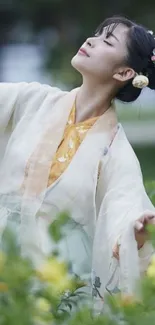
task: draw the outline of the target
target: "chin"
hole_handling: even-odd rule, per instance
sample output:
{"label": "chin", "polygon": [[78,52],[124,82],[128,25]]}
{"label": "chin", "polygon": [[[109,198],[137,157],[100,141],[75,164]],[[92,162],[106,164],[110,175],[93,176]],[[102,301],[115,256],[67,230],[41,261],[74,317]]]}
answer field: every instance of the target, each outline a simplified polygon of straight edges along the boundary
{"label": "chin", "polygon": [[86,71],[87,70],[86,65],[86,60],[87,58],[83,56],[77,54],[72,58],[71,63],[71,65],[78,71],[81,73]]}

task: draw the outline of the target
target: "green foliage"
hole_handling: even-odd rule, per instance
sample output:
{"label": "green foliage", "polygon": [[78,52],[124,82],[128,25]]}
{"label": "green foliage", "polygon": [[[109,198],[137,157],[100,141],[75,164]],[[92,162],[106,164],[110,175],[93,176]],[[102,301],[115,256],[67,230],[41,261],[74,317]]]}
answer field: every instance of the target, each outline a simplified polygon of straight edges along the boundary
{"label": "green foliage", "polygon": [[[56,259],[53,251],[51,255],[43,260],[42,264],[37,270],[30,260],[21,256],[20,248],[14,233],[8,229],[4,232],[3,239],[3,249],[0,253],[0,325],[18,325],[22,323],[24,325],[62,324],[70,318],[70,314],[74,308],[76,310],[79,302],[85,304],[87,298],[82,288],[85,284],[77,277],[70,275],[67,264]],[[69,220],[69,217],[67,213],[62,213],[57,219],[49,228],[49,232],[56,243],[64,236],[63,229]]]}
{"label": "green foliage", "polygon": [[[155,168],[154,170],[155,162],[155,146],[153,145],[142,145],[144,146],[135,147],[134,149],[137,156],[139,160],[141,165],[142,171],[147,188],[149,192],[148,193],[152,196],[151,191],[150,193],[151,188],[149,189],[150,185],[151,187],[154,186],[153,183],[155,179]],[[152,182],[152,185],[151,184]]]}
{"label": "green foliage", "polygon": [[155,205],[155,180],[151,180],[153,181],[146,181],[145,183],[145,187],[148,194],[153,204]]}
{"label": "green foliage", "polygon": [[[20,249],[14,233],[7,229],[4,234],[3,239],[3,249],[0,253],[0,325],[35,325],[104,325],[151,325],[155,324],[155,259],[154,257],[148,269],[146,276],[137,284],[140,289],[141,295],[140,299],[133,297],[117,295],[113,296],[109,295],[106,298],[104,311],[99,315],[95,315],[93,307],[93,302],[87,295],[83,288],[86,285],[77,277],[69,275],[69,270],[66,264],[55,257],[54,251],[49,257],[44,259],[41,266],[37,269],[35,268],[30,260],[21,256]],[[61,213],[49,228],[49,233],[56,244],[65,234],[64,229],[70,221],[68,213]],[[155,182],[146,182],[147,192],[154,198]],[[150,237],[155,248],[155,229],[152,225],[149,229]]]}
{"label": "green foliage", "polygon": [[70,219],[68,213],[64,213],[66,212],[59,214],[59,218],[58,218],[50,225],[49,229],[49,233],[54,241],[57,242],[58,242],[62,239],[63,235],[63,227],[68,223]]}
{"label": "green foliage", "polygon": [[[0,252],[0,325],[18,325],[22,323],[24,325],[48,325],[57,324],[61,325],[65,324],[72,325],[135,325],[139,324],[144,325],[155,324],[155,261],[153,261],[148,270],[148,276],[144,277],[140,284],[141,290],[141,298],[138,302],[134,297],[106,296],[106,309],[101,315],[95,315],[91,301],[85,293],[83,289],[84,284],[77,278],[68,275],[67,265],[57,260],[51,252],[51,257],[44,261],[41,268],[36,270],[30,260],[21,257],[20,250],[15,236],[13,232],[8,230],[4,232],[3,241],[3,252]],[[63,229],[69,221],[69,217],[67,213],[63,213],[57,219],[49,228],[49,232],[53,239],[56,243],[64,236]],[[152,226],[149,231],[155,247],[155,230]],[[154,189],[154,184],[147,184],[150,194]],[[61,284],[63,284],[64,291],[61,291],[62,287]]]}

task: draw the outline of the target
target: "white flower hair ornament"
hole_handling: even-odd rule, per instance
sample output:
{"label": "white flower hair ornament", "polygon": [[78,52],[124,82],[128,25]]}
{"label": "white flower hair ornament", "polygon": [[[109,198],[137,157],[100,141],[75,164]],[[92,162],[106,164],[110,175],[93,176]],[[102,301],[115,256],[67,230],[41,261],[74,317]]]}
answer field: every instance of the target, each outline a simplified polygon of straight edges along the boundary
{"label": "white flower hair ornament", "polygon": [[147,30],[149,31],[147,32],[153,36],[154,34],[155,33],[151,30]]}
{"label": "white flower hair ornament", "polygon": [[132,85],[136,88],[142,89],[148,86],[149,82],[149,81],[148,77],[141,74],[138,75],[137,73],[132,82]]}

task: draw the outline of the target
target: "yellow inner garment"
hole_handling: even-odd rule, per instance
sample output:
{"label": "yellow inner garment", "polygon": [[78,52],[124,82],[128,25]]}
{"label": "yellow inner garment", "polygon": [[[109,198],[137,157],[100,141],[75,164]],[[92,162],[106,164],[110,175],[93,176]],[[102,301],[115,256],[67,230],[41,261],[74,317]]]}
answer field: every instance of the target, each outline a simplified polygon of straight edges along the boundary
{"label": "yellow inner garment", "polygon": [[64,133],[63,138],[58,148],[56,153],[53,158],[53,160],[50,171],[48,182],[48,187],[58,179],[68,166],[76,152],[86,135],[88,131],[93,125],[96,121],[98,117],[91,118],[83,122],[75,123],[75,102],[69,116],[67,124]]}

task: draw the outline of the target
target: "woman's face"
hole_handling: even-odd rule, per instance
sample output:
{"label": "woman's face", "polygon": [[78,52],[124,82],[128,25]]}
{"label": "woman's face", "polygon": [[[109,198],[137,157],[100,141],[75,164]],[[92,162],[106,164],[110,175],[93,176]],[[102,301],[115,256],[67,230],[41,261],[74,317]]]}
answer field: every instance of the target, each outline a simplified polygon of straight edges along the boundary
{"label": "woman's face", "polygon": [[95,35],[94,37],[88,38],[76,55],[72,58],[72,66],[77,70],[84,76],[92,77],[100,82],[104,82],[104,81],[114,77],[114,75],[120,72],[121,73],[125,67],[125,58],[127,55],[127,49],[126,45],[128,28],[126,26],[119,24],[114,30],[112,34],[107,38],[107,28],[105,27],[101,35]]}

